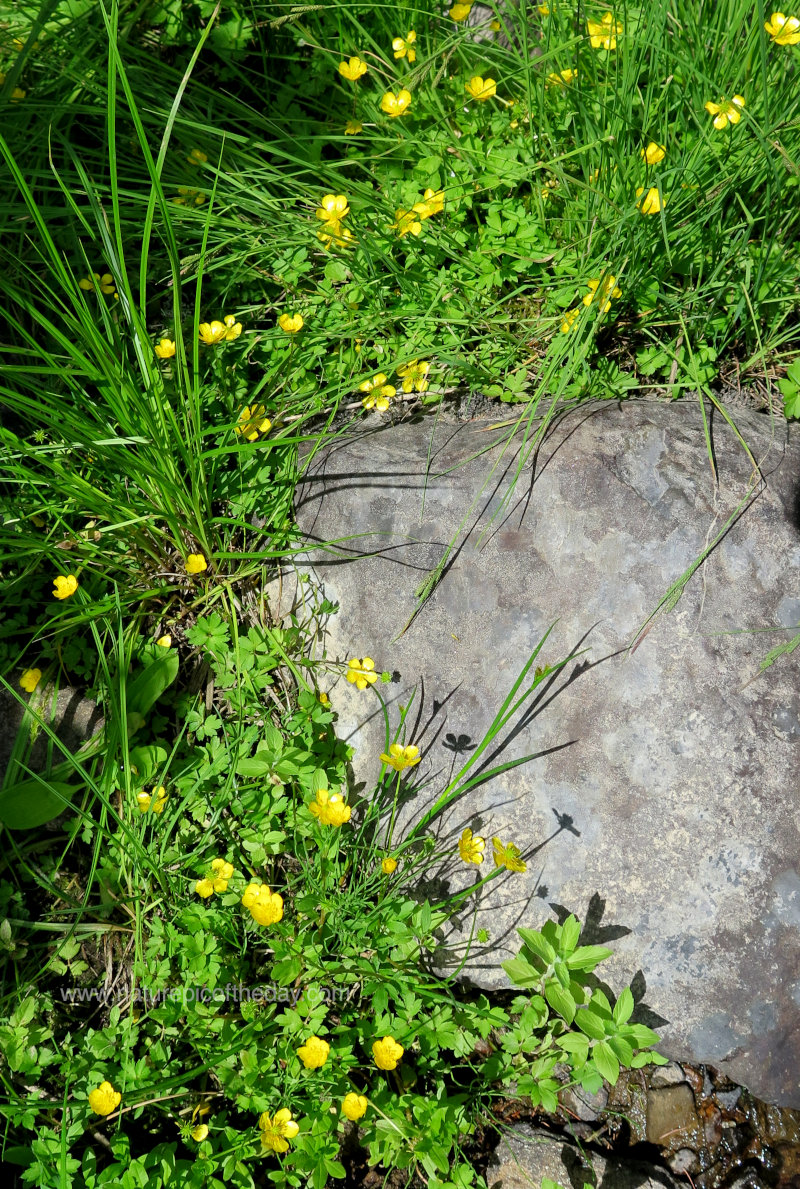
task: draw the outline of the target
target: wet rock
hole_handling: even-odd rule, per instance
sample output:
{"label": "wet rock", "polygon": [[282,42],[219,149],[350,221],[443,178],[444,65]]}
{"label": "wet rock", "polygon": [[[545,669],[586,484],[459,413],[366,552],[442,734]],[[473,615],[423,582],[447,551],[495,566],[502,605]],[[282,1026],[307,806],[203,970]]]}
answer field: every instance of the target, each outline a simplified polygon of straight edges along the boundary
{"label": "wet rock", "polygon": [[[754,631],[784,625],[800,595],[800,438],[795,427],[737,409],[736,423],[761,465],[766,486],[751,487],[752,463],[723,419],[711,413],[710,429],[719,485],[714,484],[696,405],[627,402],[581,408],[560,420],[528,454],[484,421],[458,426],[424,419],[365,432],[316,455],[299,498],[298,521],[312,539],[340,541],[333,552],[315,554],[313,567],[342,613],[331,620],[326,653],[331,660],[368,655],[399,680],[381,687],[394,722],[417,688],[404,740],[420,747],[424,762],[411,773],[404,822],[419,820],[436,795],[471,757],[534,646],[555,623],[537,665],[574,658],[539,685],[527,708],[479,759],[473,771],[529,755],[534,759],[468,791],[432,824],[442,846],[453,848],[463,828],[520,844],[529,870],[494,882],[482,893],[476,924],[491,935],[485,947],[473,944],[464,973],[484,987],[508,984],[499,963],[517,948],[516,928],[573,912],[585,923],[583,942],[610,944],[614,957],[597,971],[612,988],[635,981],[638,1018],[662,1031],[665,1053],[677,1061],[710,1062],[769,1101],[800,1107],[800,820],[795,797],[800,738],[796,732],[796,666],[779,662],[754,681],[760,662],[778,637]],[[356,747],[355,776],[367,789],[377,779],[384,720],[375,696],[340,682],[331,693],[341,734]],[[730,520],[730,527],[675,603],[638,633],[650,614]],[[405,632],[420,584],[444,556],[462,521],[465,531],[447,558],[443,579]],[[438,873],[453,892],[477,876],[455,858]],[[453,940],[468,938],[472,921],[465,910]]]}
{"label": "wet rock", "polygon": [[525,1126],[514,1129],[503,1137],[487,1169],[486,1180],[490,1189],[538,1189],[544,1176],[563,1186],[581,1186],[586,1183],[624,1189],[669,1189],[677,1183],[666,1169],[636,1159],[624,1160],[578,1147],[545,1131]]}
{"label": "wet rock", "polygon": [[655,1089],[664,1087],[677,1085],[686,1081],[686,1076],[682,1067],[678,1064],[671,1061],[668,1065],[657,1067],[654,1069],[650,1077],[650,1086]]}

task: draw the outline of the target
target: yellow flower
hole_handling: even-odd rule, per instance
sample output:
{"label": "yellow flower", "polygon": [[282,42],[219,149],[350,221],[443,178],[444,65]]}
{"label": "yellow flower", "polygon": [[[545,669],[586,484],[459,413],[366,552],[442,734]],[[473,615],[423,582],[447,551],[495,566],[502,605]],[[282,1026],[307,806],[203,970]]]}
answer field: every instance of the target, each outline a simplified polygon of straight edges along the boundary
{"label": "yellow flower", "polygon": [[291,1112],[285,1108],[281,1108],[272,1118],[266,1111],[259,1117],[259,1128],[261,1132],[261,1142],[263,1147],[278,1153],[286,1152],[289,1147],[288,1140],[294,1139],[299,1131],[299,1126],[292,1118]]}
{"label": "yellow flower", "polygon": [[201,573],[207,570],[208,564],[203,554],[193,553],[188,555],[185,564],[185,569],[187,574],[192,575]]}
{"label": "yellow flower", "polygon": [[496,82],[490,77],[485,78],[475,75],[465,85],[465,90],[470,94],[473,99],[480,101],[484,101],[492,97],[496,94]]}
{"label": "yellow flower", "polygon": [[286,334],[293,334],[298,332],[303,327],[304,323],[302,315],[298,314],[291,314],[284,313],[278,316],[278,325]]}
{"label": "yellow flower", "polygon": [[381,754],[380,758],[382,762],[396,771],[401,772],[420,763],[419,749],[411,745],[405,747],[393,742],[389,748],[389,754]]}
{"label": "yellow flower", "polygon": [[89,1104],[93,1112],[99,1115],[109,1115],[118,1107],[121,1101],[121,1094],[115,1090],[110,1082],[103,1081],[100,1086],[89,1092],[88,1097]]}
{"label": "yellow flower", "polygon": [[392,42],[393,55],[395,59],[401,59],[406,57],[409,64],[414,63],[416,56],[416,52],[412,47],[416,40],[416,34],[414,30],[409,30],[405,38],[399,37],[394,38]]}
{"label": "yellow flower", "polygon": [[219,320],[215,320],[210,323],[204,323],[199,325],[199,337],[206,345],[213,345],[219,343],[227,338],[227,330],[225,324]]}
{"label": "yellow flower", "polygon": [[324,706],[328,706],[330,704],[330,700],[328,694],[323,691],[319,693],[318,698],[319,702]]}
{"label": "yellow flower", "polygon": [[444,207],[444,194],[442,190],[433,191],[435,190],[428,188],[424,192],[423,200],[414,204],[412,210],[418,214],[421,219],[428,218],[442,211]]}
{"label": "yellow flower", "polygon": [[42,670],[38,668],[31,668],[24,671],[20,678],[19,685],[25,692],[33,693],[41,679],[42,675]]}
{"label": "yellow flower", "polygon": [[165,787],[161,786],[156,790],[151,795],[144,790],[138,793],[137,798],[138,806],[141,813],[145,813],[150,809],[155,814],[161,814],[165,807],[168,797]]}
{"label": "yellow flower", "polygon": [[592,304],[596,297],[600,297],[601,305],[601,313],[605,313],[610,309],[611,299],[620,297],[622,293],[621,289],[616,285],[616,276],[608,275],[605,279],[595,278],[590,279],[587,284],[591,292],[582,299],[584,305],[588,307]]}
{"label": "yellow flower", "polygon": [[[664,205],[666,205],[666,198],[662,199],[656,187],[651,187],[647,191],[644,197],[639,201],[638,205],[641,213],[646,215],[659,213]],[[639,198],[644,192],[644,187],[639,187],[636,191],[636,197]]]}
{"label": "yellow flower", "polygon": [[573,309],[565,311],[560,327],[560,332],[565,334],[570,332],[579,316],[580,310],[578,309]]}
{"label": "yellow flower", "polygon": [[[374,661],[369,656],[362,659],[352,658],[348,663],[348,668],[345,675],[348,682],[355,684],[358,689],[363,691],[369,685],[374,684],[377,679],[378,675],[375,671]],[[385,376],[375,378],[385,380]]]}
{"label": "yellow flower", "polygon": [[381,110],[393,118],[400,116],[406,111],[411,102],[411,93],[405,88],[399,91],[396,96],[392,91],[387,91],[383,96],[381,102]]}
{"label": "yellow flower", "polygon": [[343,227],[339,222],[329,222],[324,225],[324,229],[318,231],[317,236],[327,250],[332,244],[339,248],[348,247],[354,238],[349,228]]}
{"label": "yellow flower", "polygon": [[546,78],[546,86],[550,88],[556,86],[563,87],[569,85],[577,78],[578,70],[569,68],[548,74]]}
{"label": "yellow flower", "polygon": [[296,1051],[306,1069],[315,1069],[323,1067],[327,1061],[330,1049],[329,1043],[316,1036],[312,1036]]}
{"label": "yellow flower", "polygon": [[65,576],[61,574],[54,579],[54,587],[53,594],[55,598],[63,600],[74,594],[78,587],[78,582],[74,575],[70,574]]}
{"label": "yellow flower", "polygon": [[224,316],[224,325],[227,328],[224,336],[227,341],[232,341],[241,335],[242,331],[242,324],[236,321],[235,316],[231,315]]}
{"label": "yellow flower", "polygon": [[503,867],[512,872],[522,873],[526,871],[527,867],[526,863],[521,860],[519,848],[512,843],[504,844],[496,836],[493,840],[494,850],[494,860],[496,868]]}
{"label": "yellow flower", "polygon": [[[390,400],[396,395],[396,388],[386,383],[387,378],[385,374],[381,373],[359,385],[359,390],[368,394],[362,401],[363,408],[370,410],[376,407],[380,412],[388,409]],[[348,667],[347,680],[352,681],[357,680],[350,676],[350,669],[355,663],[351,660]],[[365,679],[373,684],[376,679],[376,674]],[[358,688],[363,690],[364,686],[359,684]],[[370,658],[365,658],[365,663]]]}
{"label": "yellow flower", "polygon": [[352,57],[347,61],[343,61],[339,63],[338,68],[339,73],[345,78],[351,81],[356,81],[367,72],[367,64],[357,57]]}
{"label": "yellow flower", "polygon": [[246,889],[242,898],[242,905],[248,909],[255,922],[265,927],[279,922],[283,916],[283,898],[277,893],[273,893],[268,886],[251,882]]}
{"label": "yellow flower", "polygon": [[211,866],[214,876],[212,880],[214,892],[221,893],[227,890],[228,882],[232,876],[234,869],[232,864],[219,858],[212,860]]}
{"label": "yellow flower", "polygon": [[357,1121],[365,1114],[368,1107],[368,1101],[365,1096],[356,1094],[355,1092],[349,1092],[344,1098],[342,1104],[342,1112],[346,1118],[352,1121]]}
{"label": "yellow flower", "polygon": [[473,863],[478,865],[482,863],[484,858],[485,840],[482,836],[473,836],[472,832],[469,828],[465,828],[458,843],[459,854],[462,860],[466,863]]}
{"label": "yellow flower", "polygon": [[165,634],[160,637],[156,640],[156,645],[163,648],[167,649],[171,647],[172,639],[169,634]]}
{"label": "yellow flower", "polygon": [[741,111],[745,106],[745,100],[743,96],[736,94],[729,103],[723,99],[717,104],[710,101],[705,103],[704,108],[714,116],[713,125],[716,130],[724,130],[729,124],[736,125],[741,121]]}
{"label": "yellow flower", "polygon": [[490,30],[497,32],[501,31],[502,26],[499,20],[493,19],[490,23]]}
{"label": "yellow flower", "polygon": [[472,0],[468,3],[455,3],[448,12],[448,16],[455,22],[460,22],[466,19],[470,12],[472,5]]}
{"label": "yellow flower", "polygon": [[178,196],[172,199],[173,204],[180,205],[193,205],[198,206],[203,204],[206,200],[206,195],[202,192],[196,189],[182,186],[178,188]]}
{"label": "yellow flower", "polygon": [[401,208],[395,211],[396,222],[391,225],[391,230],[396,230],[400,239],[409,232],[417,237],[421,233],[422,227],[421,221],[415,217],[415,212],[405,210]]}
{"label": "yellow flower", "polygon": [[206,1139],[209,1133],[209,1127],[205,1124],[201,1123],[194,1127],[190,1133],[192,1139],[199,1143]]}
{"label": "yellow flower", "polygon": [[162,338],[154,349],[158,358],[163,359],[168,359],[174,357],[176,353],[176,346],[175,342],[166,338]]}
{"label": "yellow flower", "polygon": [[392,857],[388,856],[382,860],[381,867],[382,873],[386,875],[392,875],[398,866],[397,860]]}
{"label": "yellow flower", "polygon": [[[103,294],[117,296],[113,279],[112,274],[108,273],[101,275],[93,271],[92,276],[98,282],[98,287]],[[86,278],[79,281],[79,287],[87,291],[94,290],[94,285],[91,278]]]}
{"label": "yellow flower", "polygon": [[338,827],[349,821],[351,816],[351,807],[345,803],[341,793],[332,793],[326,789],[318,789],[316,793],[316,801],[309,806],[310,811],[318,820],[323,825]]}
{"label": "yellow flower", "polygon": [[259,434],[267,434],[271,428],[271,422],[266,416],[266,411],[263,405],[244,406],[240,412],[237,425],[234,427],[236,434],[251,442],[257,440]]}
{"label": "yellow flower", "polygon": [[614,50],[617,44],[616,38],[623,33],[623,25],[615,20],[612,13],[606,11],[599,22],[587,20],[587,30],[590,37],[591,47],[595,49],[600,48],[607,50]]}
{"label": "yellow flower", "polygon": [[402,392],[409,393],[413,391],[422,392],[426,391],[429,385],[426,378],[430,368],[429,362],[422,360],[415,359],[397,368],[397,373],[402,379]]}
{"label": "yellow flower", "polygon": [[208,159],[206,154],[194,147],[190,152],[186,159],[191,165],[200,165],[206,163]]}
{"label": "yellow flower", "polygon": [[345,127],[345,135],[356,135],[363,131],[363,125],[361,122],[354,120],[349,120]]}
{"label": "yellow flower", "polygon": [[661,162],[666,156],[666,150],[664,146],[651,141],[640,152],[643,159],[647,165],[655,165]]}
{"label": "yellow flower", "polygon": [[390,1036],[385,1037],[373,1043],[372,1050],[374,1060],[377,1067],[382,1070],[390,1070],[395,1069],[404,1052],[404,1048]]}
{"label": "yellow flower", "polygon": [[774,43],[781,45],[792,45],[800,43],[800,18],[793,16],[786,17],[783,13],[778,12],[771,15],[769,22],[765,23],[764,27]]}
{"label": "yellow flower", "polygon": [[213,894],[214,888],[213,882],[209,879],[205,878],[195,882],[195,892],[204,899],[210,898]]}
{"label": "yellow flower", "polygon": [[347,198],[343,195],[326,194],[323,198],[320,206],[316,211],[316,218],[326,223],[337,224],[349,214],[350,210]]}

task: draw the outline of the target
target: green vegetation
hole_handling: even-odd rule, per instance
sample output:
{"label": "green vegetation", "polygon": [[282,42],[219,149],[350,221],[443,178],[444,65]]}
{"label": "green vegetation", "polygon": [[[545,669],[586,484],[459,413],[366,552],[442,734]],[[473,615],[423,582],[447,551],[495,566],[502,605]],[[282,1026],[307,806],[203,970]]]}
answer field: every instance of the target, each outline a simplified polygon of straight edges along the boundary
{"label": "green vegetation", "polygon": [[[342,1139],[356,1123],[372,1164],[421,1172],[431,1187],[481,1185],[463,1149],[494,1098],[514,1090],[548,1111],[557,1107],[556,1064],[587,1089],[658,1058],[627,990],[610,1004],[591,973],[608,951],[582,945],[575,918],[521,931],[522,951],[505,969],[521,993],[501,1005],[435,974],[444,924],[469,898],[525,868],[513,843],[463,836],[443,854],[427,827],[477,779],[476,752],[444,790],[415,780],[419,754],[389,715],[373,796],[355,797],[328,687],[347,676],[371,709],[383,683],[369,657],[336,666],[310,660],[320,621],[336,610],[305,580],[295,612],[277,620],[264,590],[302,547],[291,509],[305,462],[346,422],[439,403],[459,385],[482,390],[530,424],[571,400],[627,396],[651,385],[714,395],[720,369],[778,377],[787,416],[800,416],[798,360],[800,121],[800,28],[742,0],[660,0],[644,5],[443,6],[437,3],[289,5],[259,0],[0,0],[0,146],[8,180],[0,199],[3,322],[0,666],[7,696],[28,706],[0,794],[4,857],[0,873],[2,1158],[26,1184],[51,1187],[321,1185],[346,1176]],[[51,724],[57,692],[72,687],[99,702],[103,728],[76,752],[61,746]],[[488,742],[556,665],[530,675],[541,641],[496,717]],[[425,898],[421,882],[443,872],[456,890]]]}

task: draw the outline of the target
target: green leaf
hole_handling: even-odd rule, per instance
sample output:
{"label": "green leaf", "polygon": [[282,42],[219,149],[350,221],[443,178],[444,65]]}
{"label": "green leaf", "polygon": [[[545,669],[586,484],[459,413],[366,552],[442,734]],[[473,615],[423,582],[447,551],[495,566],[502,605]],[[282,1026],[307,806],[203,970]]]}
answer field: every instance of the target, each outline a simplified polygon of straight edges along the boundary
{"label": "green leaf", "polygon": [[604,1040],[606,1033],[602,1020],[597,1015],[587,1008],[583,1008],[576,1012],[574,1023],[589,1037],[598,1040]]}
{"label": "green leaf", "polygon": [[177,650],[167,650],[164,655],[155,659],[126,686],[126,699],[127,711],[136,715],[145,715],[163,693],[176,679],[179,666],[179,658]]}
{"label": "green leaf", "polygon": [[569,990],[570,986],[570,976],[569,971],[564,962],[560,960],[556,960],[554,967],[554,974],[564,989]]}
{"label": "green leaf", "polygon": [[612,951],[606,947],[596,945],[579,947],[567,960],[567,966],[572,970],[592,971],[601,962],[611,956]]}
{"label": "green leaf", "polygon": [[280,754],[283,748],[283,738],[280,731],[272,725],[268,725],[263,729],[262,742],[273,753]]}
{"label": "green leaf", "polygon": [[627,1023],[633,1011],[635,1005],[633,995],[630,988],[625,988],[619,996],[613,1010],[613,1017],[614,1021],[618,1026]]}
{"label": "green leaf", "polygon": [[620,1033],[634,1042],[637,1047],[646,1047],[658,1043],[660,1039],[659,1035],[647,1026],[639,1024],[632,1024],[620,1028]]}
{"label": "green leaf", "polygon": [[235,770],[238,775],[248,779],[256,778],[266,775],[272,769],[272,764],[266,760],[255,757],[250,757],[239,760],[236,765]]}
{"label": "green leaf", "polygon": [[541,972],[537,970],[521,956],[500,963],[503,969],[515,985],[524,988],[531,988],[538,987],[541,980]]}
{"label": "green leaf", "polygon": [[329,786],[326,772],[322,769],[318,768],[313,771],[310,783],[311,792],[315,794],[320,790],[327,790]]}
{"label": "green leaf", "polygon": [[620,1068],[618,1059],[608,1043],[604,1041],[594,1046],[592,1053],[592,1058],[595,1066],[604,1079],[613,1086],[618,1081]]}
{"label": "green leaf", "polygon": [[143,746],[137,746],[129,751],[130,767],[135,770],[138,782],[144,785],[157,773],[162,772],[166,763],[168,755],[167,750],[158,744]]}
{"label": "green leaf", "polygon": [[561,927],[561,937],[559,946],[559,950],[562,957],[567,958],[572,955],[576,948],[580,937],[581,927],[574,915],[570,915]]}
{"label": "green leaf", "polygon": [[545,996],[550,1006],[571,1025],[575,1016],[576,1008],[575,1002],[569,992],[565,989],[555,980],[549,980],[545,987]]}
{"label": "green leaf", "polygon": [[12,786],[0,791],[0,821],[10,830],[32,829],[51,821],[64,811],[77,791],[74,787],[63,782],[32,779]]}
{"label": "green leaf", "polygon": [[589,1046],[589,1042],[586,1036],[578,1033],[570,1033],[558,1038],[557,1043],[564,1052],[572,1055],[575,1059],[577,1064],[582,1064],[588,1059]]}
{"label": "green leaf", "polygon": [[543,960],[547,965],[551,965],[555,960],[556,956],[556,952],[553,947],[540,932],[526,928],[519,928],[517,931],[527,947]]}
{"label": "green leaf", "polygon": [[609,1038],[608,1043],[622,1066],[630,1066],[633,1056],[633,1047],[621,1036],[617,1035]]}

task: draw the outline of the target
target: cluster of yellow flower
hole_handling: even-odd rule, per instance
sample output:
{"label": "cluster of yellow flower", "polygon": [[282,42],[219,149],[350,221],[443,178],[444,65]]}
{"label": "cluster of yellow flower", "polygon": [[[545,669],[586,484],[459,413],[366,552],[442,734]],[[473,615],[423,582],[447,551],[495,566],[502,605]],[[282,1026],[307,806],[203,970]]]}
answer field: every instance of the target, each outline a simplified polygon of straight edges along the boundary
{"label": "cluster of yellow flower", "polygon": [[391,230],[396,230],[400,238],[409,233],[417,236],[421,234],[423,221],[441,212],[444,207],[444,194],[442,190],[435,191],[429,188],[424,191],[423,199],[413,204],[410,211],[400,208],[396,209],[395,216],[396,221],[391,226]]}
{"label": "cluster of yellow flower", "polygon": [[216,320],[209,323],[202,323],[199,327],[199,336],[202,342],[208,345],[214,345],[223,341],[234,341],[242,332],[242,324],[236,320],[234,315],[225,315],[222,322]]}
{"label": "cluster of yellow flower", "polygon": [[[390,400],[398,394],[395,387],[387,383],[387,374],[379,373],[359,385],[359,391],[367,394],[362,401],[363,407],[368,410],[376,409],[380,411],[388,410]],[[426,391],[429,385],[427,378],[430,368],[430,362],[416,359],[397,367],[397,373],[401,380],[403,393],[409,394],[413,391],[421,393]],[[349,663],[347,679],[352,682],[357,682],[357,661],[355,657]],[[372,684],[376,678],[374,674],[363,679]],[[365,688],[365,684],[358,684],[359,689]]]}
{"label": "cluster of yellow flower", "polygon": [[[513,873],[524,873],[527,869],[527,864],[521,860],[519,847],[511,843],[503,843],[499,837],[493,838],[495,868],[503,867]],[[484,858],[485,840],[482,836],[475,836],[469,828],[465,828],[459,840],[458,847],[460,858],[466,863],[482,864]]]}
{"label": "cluster of yellow flower", "polygon": [[141,813],[145,813],[149,811],[157,815],[162,813],[168,800],[168,795],[164,786],[160,786],[157,790],[155,788],[151,794],[144,790],[138,793],[137,798],[138,807]]}
{"label": "cluster of yellow flower", "polygon": [[351,808],[345,801],[340,793],[333,793],[326,789],[318,789],[316,793],[316,800],[309,807],[311,813],[322,825],[338,827],[349,821],[351,816]]}
{"label": "cluster of yellow flower", "polygon": [[347,227],[343,226],[342,220],[351,212],[346,196],[329,194],[323,197],[320,207],[316,211],[316,217],[322,222],[323,226],[318,232],[318,237],[326,249],[333,245],[337,247],[344,247],[353,241],[352,233]]}
{"label": "cluster of yellow flower", "polygon": [[217,858],[211,862],[209,874],[195,883],[195,892],[204,899],[208,899],[215,893],[222,893],[226,891],[234,870],[233,865],[223,859]]}
{"label": "cluster of yellow flower", "polygon": [[[597,297],[601,315],[605,314],[610,308],[612,299],[616,299],[622,295],[622,291],[616,283],[617,279],[613,274],[608,274],[603,278],[591,278],[587,283],[590,292],[582,298],[582,302],[587,308],[592,305]],[[565,312],[560,328],[561,332],[566,334],[573,328],[580,312],[579,307]]]}

